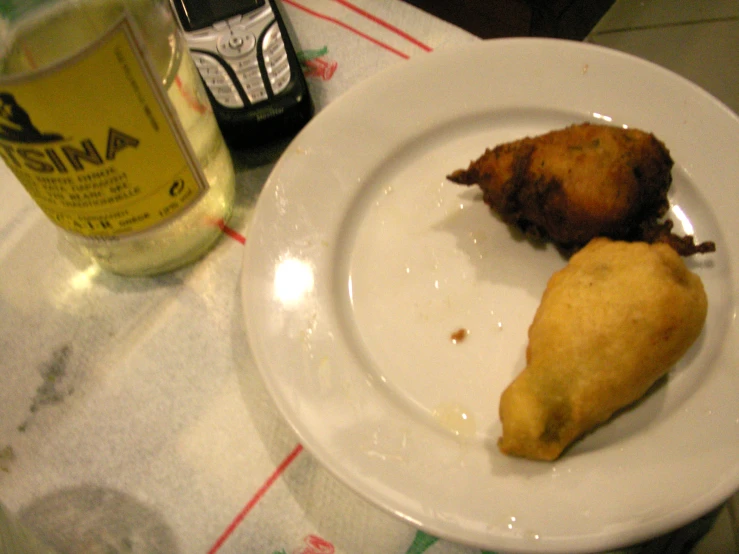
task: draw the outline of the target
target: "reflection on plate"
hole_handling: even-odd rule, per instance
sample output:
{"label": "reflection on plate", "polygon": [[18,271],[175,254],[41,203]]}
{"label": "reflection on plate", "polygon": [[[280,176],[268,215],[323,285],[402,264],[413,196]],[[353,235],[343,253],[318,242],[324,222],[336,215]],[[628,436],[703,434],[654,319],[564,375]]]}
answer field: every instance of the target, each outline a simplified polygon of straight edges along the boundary
{"label": "reflection on plate", "polygon": [[[580,43],[539,39],[510,39],[485,42],[401,64],[358,86],[323,111],[299,135],[276,166],[260,198],[248,238],[243,269],[243,303],[250,344],[270,393],[305,445],[336,476],[365,497],[432,534],[476,546],[507,551],[597,551],[641,540],[684,524],[718,504],[739,486],[738,333],[735,318],[738,196],[733,193],[738,166],[739,121],[728,109],[682,78],[631,56]],[[533,244],[511,231],[488,210],[476,189],[456,186],[444,176],[498,143],[579,122],[598,120],[652,131],[667,144],[676,162],[670,198],[676,231],[717,242],[717,253],[687,262],[703,279],[711,303],[705,331],[693,349],[644,400],[580,441],[555,463],[539,463],[502,456],[494,445],[500,432],[497,410],[500,392],[523,367],[527,329],[549,276],[566,263],[553,248]]]}

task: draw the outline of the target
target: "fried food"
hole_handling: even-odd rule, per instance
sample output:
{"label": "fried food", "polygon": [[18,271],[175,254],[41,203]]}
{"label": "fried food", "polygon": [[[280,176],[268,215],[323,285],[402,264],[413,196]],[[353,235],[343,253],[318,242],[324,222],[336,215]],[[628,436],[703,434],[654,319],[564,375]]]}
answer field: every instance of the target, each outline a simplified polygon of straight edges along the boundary
{"label": "fried food", "polygon": [[603,236],[621,240],[650,240],[654,242],[667,242],[682,255],[716,250],[713,243],[694,244],[692,237],[676,237],[657,221],[669,210],[667,193],[672,181],[671,172],[673,161],[665,145],[652,134],[635,129],[585,123],[553,131],[537,137],[521,139],[489,149],[466,169],[455,170],[448,178],[459,184],[480,186],[485,201],[505,222],[516,226],[529,235],[551,239],[562,251],[569,254],[579,249],[594,237]]}
{"label": "fried food", "polygon": [[529,341],[526,353],[526,367],[502,393],[499,409],[503,430],[498,446],[502,453],[539,460],[554,460],[577,438],[610,418],[618,410],[635,402],[681,358],[701,333],[707,311],[707,298],[700,278],[689,270],[675,251],[666,244],[631,243],[597,238],[571,257],[567,266],[551,277],[529,330]]}

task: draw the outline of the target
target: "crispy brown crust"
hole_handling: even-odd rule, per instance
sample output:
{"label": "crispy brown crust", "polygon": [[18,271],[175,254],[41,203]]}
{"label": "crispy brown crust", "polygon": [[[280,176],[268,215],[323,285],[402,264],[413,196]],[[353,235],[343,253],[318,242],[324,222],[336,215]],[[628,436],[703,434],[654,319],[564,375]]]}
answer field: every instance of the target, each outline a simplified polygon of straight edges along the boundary
{"label": "crispy brown crust", "polygon": [[628,241],[667,242],[682,255],[715,251],[714,243],[694,244],[693,237],[678,237],[671,232],[671,228],[658,223],[669,208],[667,193],[671,184],[672,159],[665,145],[652,134],[634,129],[584,123],[530,138],[509,142],[488,150],[467,168],[454,171],[447,177],[454,182],[466,185],[478,184],[483,192],[484,201],[506,222],[533,236],[549,238],[564,252],[570,254],[580,249],[592,238],[599,236]]}

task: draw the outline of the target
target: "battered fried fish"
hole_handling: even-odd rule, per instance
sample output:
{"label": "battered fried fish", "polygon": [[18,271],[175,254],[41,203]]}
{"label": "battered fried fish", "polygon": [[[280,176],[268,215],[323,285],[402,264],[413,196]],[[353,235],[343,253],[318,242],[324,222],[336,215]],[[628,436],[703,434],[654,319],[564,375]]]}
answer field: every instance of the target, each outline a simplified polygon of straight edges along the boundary
{"label": "battered fried fish", "polygon": [[665,145],[653,135],[639,130],[584,123],[531,138],[525,138],[489,149],[466,169],[457,170],[447,177],[454,182],[467,185],[478,184],[483,191],[484,201],[508,223],[516,226],[530,235],[549,238],[565,253],[575,252],[594,237],[603,236],[621,240],[649,240],[653,242],[667,242],[683,255],[715,250],[713,243],[694,244],[692,237],[677,237],[657,221],[669,210],[667,193],[670,186],[673,161]]}
{"label": "battered fried fish", "polygon": [[499,409],[503,430],[498,446],[502,453],[540,460],[554,460],[577,438],[610,418],[618,410],[636,401],[683,356],[701,332],[707,314],[707,299],[700,278],[688,270],[679,255],[666,244],[631,243],[597,238],[573,256],[566,267],[551,277],[529,330],[529,341],[526,354],[527,365],[502,394]]}

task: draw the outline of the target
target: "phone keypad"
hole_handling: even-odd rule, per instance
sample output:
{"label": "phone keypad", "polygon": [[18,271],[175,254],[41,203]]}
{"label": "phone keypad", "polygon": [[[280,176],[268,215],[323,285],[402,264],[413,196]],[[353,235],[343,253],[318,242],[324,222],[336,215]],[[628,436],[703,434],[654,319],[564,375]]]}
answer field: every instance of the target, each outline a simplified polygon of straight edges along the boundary
{"label": "phone keypad", "polygon": [[251,58],[237,62],[231,64],[249,100],[252,104],[267,99],[267,92],[263,81],[258,62],[255,58]]}
{"label": "phone keypad", "polygon": [[237,90],[227,72],[215,58],[207,54],[193,52],[193,60],[201,76],[216,100],[225,107],[234,108],[239,108],[245,106]]}
{"label": "phone keypad", "polygon": [[286,88],[290,82],[291,78],[291,71],[284,42],[277,22],[274,22],[264,35],[262,46],[265,66],[273,94],[277,94]]}
{"label": "phone keypad", "polygon": [[[226,108],[242,108],[245,104],[243,93],[250,104],[256,104],[268,99],[270,88],[272,94],[277,95],[289,86],[292,75],[285,44],[277,22],[273,18],[272,10],[265,2],[262,8],[248,14],[238,15],[224,21],[216,22],[208,29],[187,34],[194,61],[205,83],[217,102]],[[260,49],[264,64],[261,70],[258,59]],[[238,84],[234,81],[226,66],[233,70]],[[256,36],[261,34],[261,43],[258,48]],[[266,25],[267,29],[262,35],[258,30]],[[267,80],[262,76],[265,69]]]}

